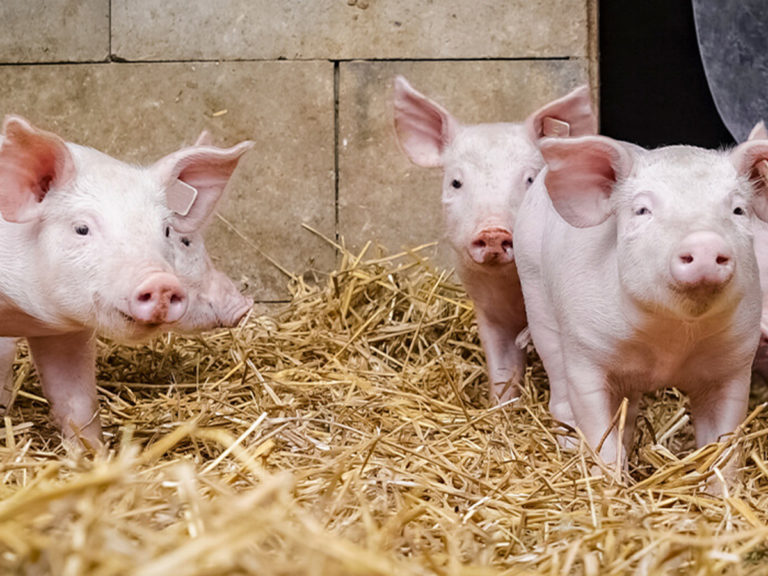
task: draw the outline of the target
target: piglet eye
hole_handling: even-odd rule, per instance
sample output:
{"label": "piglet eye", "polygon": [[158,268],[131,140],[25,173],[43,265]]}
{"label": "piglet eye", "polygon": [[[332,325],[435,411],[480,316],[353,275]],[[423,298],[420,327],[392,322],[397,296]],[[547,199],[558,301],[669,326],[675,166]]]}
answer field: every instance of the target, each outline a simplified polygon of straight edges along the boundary
{"label": "piglet eye", "polygon": [[528,176],[526,180],[527,184],[529,185],[533,184],[534,180],[534,177],[532,176]]}
{"label": "piglet eye", "polygon": [[638,216],[647,215],[651,214],[651,210],[646,207],[640,207],[635,209],[634,214]]}
{"label": "piglet eye", "polygon": [[87,225],[81,224],[80,225],[76,225],[74,229],[77,235],[85,236],[89,234],[89,228]]}
{"label": "piglet eye", "polygon": [[453,179],[451,183],[451,186],[455,189],[459,189],[461,188],[463,184],[460,180],[456,179]]}
{"label": "piglet eye", "polygon": [[166,225],[165,232],[165,237],[169,237],[170,232],[170,228],[167,226]]}
{"label": "piglet eye", "polygon": [[181,240],[182,244],[183,244],[186,246],[190,246],[191,242],[188,237],[182,237]]}
{"label": "piglet eye", "polygon": [[746,213],[743,207],[738,206],[733,210],[733,214],[738,215],[745,215]]}

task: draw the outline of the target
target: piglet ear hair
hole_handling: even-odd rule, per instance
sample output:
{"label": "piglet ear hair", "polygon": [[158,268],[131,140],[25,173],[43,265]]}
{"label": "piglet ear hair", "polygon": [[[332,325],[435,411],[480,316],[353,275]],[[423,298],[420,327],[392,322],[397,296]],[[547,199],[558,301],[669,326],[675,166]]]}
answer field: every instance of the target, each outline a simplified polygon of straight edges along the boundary
{"label": "piglet ear hair", "polygon": [[70,152],[63,140],[55,134],[38,129],[21,117],[10,115],[5,117],[3,124],[3,137],[0,144],[0,213],[3,219],[10,222],[25,222],[35,220],[41,212],[41,203],[50,189],[62,187],[73,179],[75,174],[74,162]]}
{"label": "piglet ear hair", "polygon": [[[740,174],[749,178],[755,191],[752,202],[753,211],[762,220],[768,222],[768,138],[753,139],[751,134],[750,139],[733,149],[730,154],[732,162]],[[760,125],[765,130],[762,122],[753,129],[752,133],[759,132]]]}
{"label": "piglet ear hair", "polygon": [[768,128],[767,130],[764,121],[759,121],[753,128],[748,136],[748,140],[768,139]]}
{"label": "piglet ear hair", "polygon": [[403,76],[396,76],[394,87],[394,121],[397,140],[404,153],[417,165],[424,167],[437,167],[443,164],[442,155],[446,147],[451,143],[460,125],[446,109],[414,89]]}
{"label": "piglet ear hair", "polygon": [[532,114],[526,119],[525,124],[529,136],[534,143],[545,137],[576,137],[597,134],[597,119],[591,104],[589,85],[582,85],[565,96],[546,105]]}
{"label": "piglet ear hair", "polygon": [[180,233],[191,233],[202,228],[214,210],[224,190],[242,155],[255,144],[250,141],[244,141],[230,148],[225,149],[207,145],[184,148],[161,159],[151,169],[165,188],[168,208],[174,213],[170,224]]}
{"label": "piglet ear hair", "polygon": [[631,171],[633,160],[630,151],[617,141],[601,136],[585,136],[578,138],[548,138],[541,141],[540,149],[547,165],[544,183],[556,210],[564,220],[573,226],[581,228],[595,226],[605,221],[612,212],[610,197],[618,180],[626,178]]}

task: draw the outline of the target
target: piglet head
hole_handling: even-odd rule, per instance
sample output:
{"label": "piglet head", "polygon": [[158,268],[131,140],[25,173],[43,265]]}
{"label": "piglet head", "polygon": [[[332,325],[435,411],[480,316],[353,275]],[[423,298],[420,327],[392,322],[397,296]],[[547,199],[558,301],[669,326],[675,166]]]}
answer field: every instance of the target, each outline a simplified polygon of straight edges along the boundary
{"label": "piglet head", "polygon": [[141,339],[158,331],[160,326],[176,322],[186,311],[186,294],[161,254],[165,224],[169,215],[157,185],[139,168],[127,165],[95,150],[65,142],[56,135],[37,128],[20,117],[10,116],[5,119],[0,154],[0,212],[5,221],[18,225],[7,230],[15,240],[18,261],[25,263],[25,275],[15,280],[19,285],[11,288],[14,300],[21,309],[54,330],[87,327],[121,340]]}
{"label": "piglet head", "polygon": [[398,142],[405,153],[416,165],[443,169],[442,202],[446,237],[459,258],[460,269],[478,271],[498,268],[514,263],[513,232],[517,211],[527,190],[534,181],[544,164],[537,147],[538,140],[544,136],[593,134],[596,130],[596,119],[591,107],[587,87],[583,86],[534,112],[522,123],[506,123],[465,125],[456,120],[444,107],[415,90],[402,76],[395,78],[394,100],[395,126]]}
{"label": "piglet head", "polygon": [[226,150],[212,145],[210,136],[204,131],[193,146],[184,148],[160,160],[152,169],[165,188],[167,205],[172,212],[170,224],[166,229],[166,243],[168,259],[188,294],[189,304],[185,315],[172,328],[184,332],[195,332],[214,328],[235,326],[252,306],[252,300],[242,295],[228,277],[214,267],[204,245],[203,232],[240,158],[254,144],[248,140]]}
{"label": "piglet head", "polygon": [[746,175],[755,169],[757,155],[740,166],[738,158],[745,157],[745,150],[727,153],[686,146],[674,146],[648,151],[601,136],[593,136],[567,140],[546,140],[541,148],[548,167],[544,181],[555,208],[564,220],[576,227],[602,226],[602,233],[595,233],[593,240],[607,242],[608,235],[614,234],[618,279],[623,292],[642,307],[688,318],[729,310],[747,294],[753,294],[757,285],[757,272],[750,223],[750,214],[765,218],[763,194],[754,195]]}

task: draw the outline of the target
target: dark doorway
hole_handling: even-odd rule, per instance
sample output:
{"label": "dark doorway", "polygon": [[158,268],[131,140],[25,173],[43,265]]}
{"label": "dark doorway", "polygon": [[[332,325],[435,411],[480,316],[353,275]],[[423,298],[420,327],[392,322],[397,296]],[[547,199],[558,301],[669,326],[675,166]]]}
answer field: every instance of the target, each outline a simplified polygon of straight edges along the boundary
{"label": "dark doorway", "polygon": [[602,0],[599,5],[600,93],[601,133],[611,137],[632,142],[647,147],[675,144],[688,144],[711,148],[734,144],[733,139],[720,118],[709,90],[699,54],[692,5],[689,0],[651,0],[631,1]]}

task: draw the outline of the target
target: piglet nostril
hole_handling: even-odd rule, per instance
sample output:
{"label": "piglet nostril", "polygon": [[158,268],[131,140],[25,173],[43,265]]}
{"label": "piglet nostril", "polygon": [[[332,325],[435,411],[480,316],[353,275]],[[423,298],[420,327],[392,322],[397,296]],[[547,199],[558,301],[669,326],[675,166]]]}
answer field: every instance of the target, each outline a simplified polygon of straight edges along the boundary
{"label": "piglet nostril", "polygon": [[150,292],[146,292],[137,296],[137,300],[140,302],[148,302],[152,300],[153,296],[154,295]]}
{"label": "piglet nostril", "polygon": [[511,250],[513,247],[513,242],[510,240],[504,240],[501,245],[503,250]]}
{"label": "piglet nostril", "polygon": [[694,260],[693,256],[690,254],[682,254],[684,255],[680,255],[680,259],[683,263],[688,264],[692,263]]}
{"label": "piglet nostril", "polygon": [[482,239],[477,239],[472,243],[474,247],[479,248],[481,249],[486,248],[486,242]]}
{"label": "piglet nostril", "polygon": [[716,259],[716,263],[719,265],[723,265],[727,264],[730,260],[731,259],[727,256],[722,255],[718,255]]}

